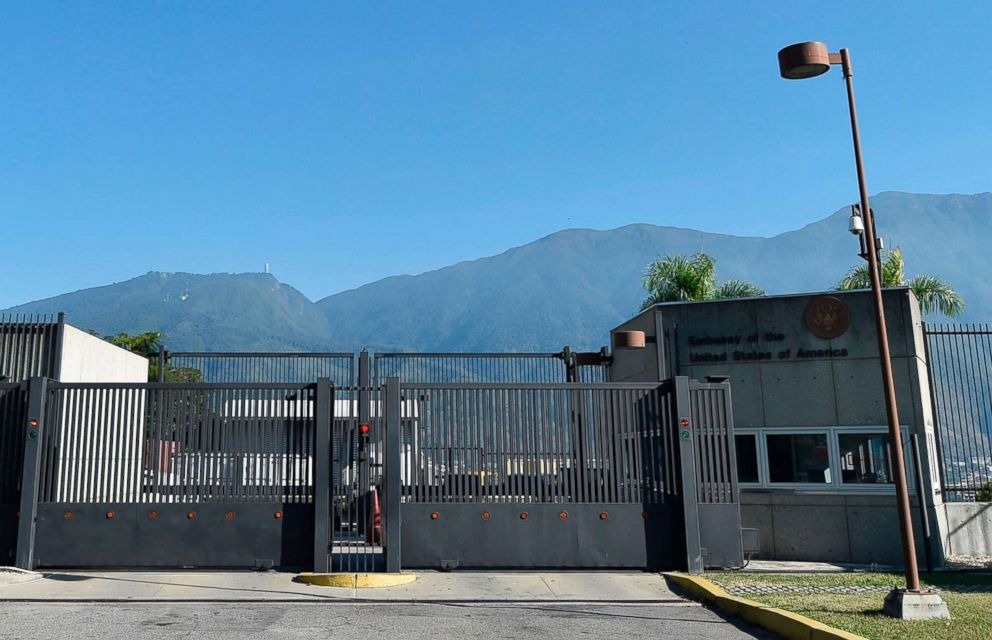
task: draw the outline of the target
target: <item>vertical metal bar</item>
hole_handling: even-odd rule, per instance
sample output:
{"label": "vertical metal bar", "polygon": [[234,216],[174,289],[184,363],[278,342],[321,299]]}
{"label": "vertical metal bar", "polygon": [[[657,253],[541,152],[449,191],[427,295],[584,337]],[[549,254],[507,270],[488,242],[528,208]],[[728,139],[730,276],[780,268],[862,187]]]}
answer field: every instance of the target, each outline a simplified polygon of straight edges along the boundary
{"label": "vertical metal bar", "polygon": [[386,378],[385,393],[385,458],[383,483],[385,490],[383,513],[384,540],[386,572],[399,572],[401,568],[401,493],[400,458],[402,443],[401,398],[399,377]]}
{"label": "vertical metal bar", "polygon": [[55,329],[54,344],[51,345],[51,352],[49,356],[50,367],[47,373],[48,377],[57,381],[61,379],[62,352],[64,343],[65,323],[65,312],[59,312],[57,316],[57,322]]}
{"label": "vertical metal bar", "polygon": [[701,551],[696,483],[694,440],[693,435],[695,428],[691,420],[689,378],[682,376],[674,377],[675,424],[671,426],[678,435],[678,442],[681,478],[681,490],[683,506],[687,569],[690,573],[700,573],[704,570]]}
{"label": "vertical metal bar", "polygon": [[16,427],[26,431],[21,482],[20,510],[15,567],[27,570],[33,570],[35,561],[34,554],[40,472],[43,436],[46,432],[45,421],[45,407],[47,395],[47,379],[43,377],[35,377],[29,381],[27,422]]}
{"label": "vertical metal bar", "polygon": [[926,565],[928,573],[933,571],[933,563],[930,545],[931,545],[931,533],[924,488],[924,483],[918,437],[917,434],[910,434],[910,442],[912,450],[913,462],[916,472],[916,477],[918,505],[924,541],[923,545]]}
{"label": "vertical metal bar", "polygon": [[328,377],[317,379],[314,428],[315,432],[314,445],[315,470],[314,477],[314,508],[315,520],[314,543],[314,572],[319,573],[328,573],[331,569],[330,557],[329,512],[331,494],[329,484],[331,477],[330,460],[331,450],[330,436],[334,413],[334,390]]}

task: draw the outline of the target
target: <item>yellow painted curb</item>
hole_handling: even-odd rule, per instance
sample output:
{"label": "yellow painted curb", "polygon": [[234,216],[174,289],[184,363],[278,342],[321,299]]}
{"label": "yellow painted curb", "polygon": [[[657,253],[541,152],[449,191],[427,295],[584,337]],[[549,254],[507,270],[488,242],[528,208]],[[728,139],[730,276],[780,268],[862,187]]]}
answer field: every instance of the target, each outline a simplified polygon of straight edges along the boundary
{"label": "yellow painted curb", "polygon": [[306,572],[297,575],[296,579],[300,582],[317,586],[322,586],[346,588],[383,588],[399,586],[414,582],[418,577],[412,573],[333,573],[321,574]]}
{"label": "yellow painted curb", "polygon": [[729,614],[737,616],[774,633],[788,640],[868,640],[861,636],[833,628],[804,616],[769,606],[743,598],[729,595],[723,588],[702,577],[677,573],[666,572],[662,574],[671,582],[697,599],[705,601]]}

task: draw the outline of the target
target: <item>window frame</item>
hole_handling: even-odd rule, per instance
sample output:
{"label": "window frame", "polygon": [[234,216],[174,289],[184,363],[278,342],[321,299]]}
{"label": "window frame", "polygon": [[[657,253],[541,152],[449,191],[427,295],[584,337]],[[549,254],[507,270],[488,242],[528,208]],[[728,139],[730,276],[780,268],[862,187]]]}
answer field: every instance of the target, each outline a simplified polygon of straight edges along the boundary
{"label": "window frame", "polygon": [[[862,484],[844,483],[842,478],[839,436],[849,434],[888,434],[888,427],[880,425],[862,426],[779,427],[734,428],[734,435],[751,436],[756,437],[759,483],[737,481],[742,490],[803,492],[816,493],[842,493],[857,494],[876,493],[895,494],[895,484]],[[831,483],[771,483],[769,468],[766,435],[812,435],[815,434],[826,435]],[[908,484],[910,491],[915,491],[915,468],[913,463],[909,441],[910,426],[903,424],[900,428]]]}

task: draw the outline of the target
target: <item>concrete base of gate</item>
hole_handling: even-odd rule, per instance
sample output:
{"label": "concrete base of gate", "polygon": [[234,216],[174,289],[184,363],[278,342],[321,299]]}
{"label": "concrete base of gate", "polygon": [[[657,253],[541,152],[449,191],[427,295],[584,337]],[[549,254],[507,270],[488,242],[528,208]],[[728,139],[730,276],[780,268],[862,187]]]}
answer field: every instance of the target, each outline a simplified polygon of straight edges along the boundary
{"label": "concrete base of gate", "polygon": [[417,580],[417,576],[412,573],[318,573],[307,572],[297,575],[296,581],[311,585],[354,589],[363,588],[383,588],[394,587],[409,584]]}

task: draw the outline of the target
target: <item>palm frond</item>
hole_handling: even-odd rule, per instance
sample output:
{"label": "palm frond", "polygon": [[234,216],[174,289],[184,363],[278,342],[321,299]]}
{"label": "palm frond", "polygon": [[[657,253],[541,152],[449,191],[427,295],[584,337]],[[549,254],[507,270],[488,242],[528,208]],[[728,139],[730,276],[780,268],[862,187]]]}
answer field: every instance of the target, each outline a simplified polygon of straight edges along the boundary
{"label": "palm frond", "polygon": [[868,265],[864,264],[853,267],[837,284],[834,290],[843,290],[866,289],[871,287],[871,282]]}
{"label": "palm frond", "polygon": [[938,312],[949,317],[957,317],[963,314],[966,304],[962,296],[952,288],[949,283],[936,276],[925,274],[921,274],[911,279],[907,284],[917,297],[922,311],[926,314],[930,314]]}
{"label": "palm frond", "polygon": [[721,285],[716,291],[714,297],[716,299],[727,299],[757,297],[764,296],[766,293],[763,289],[749,282],[737,279],[731,279]]}

